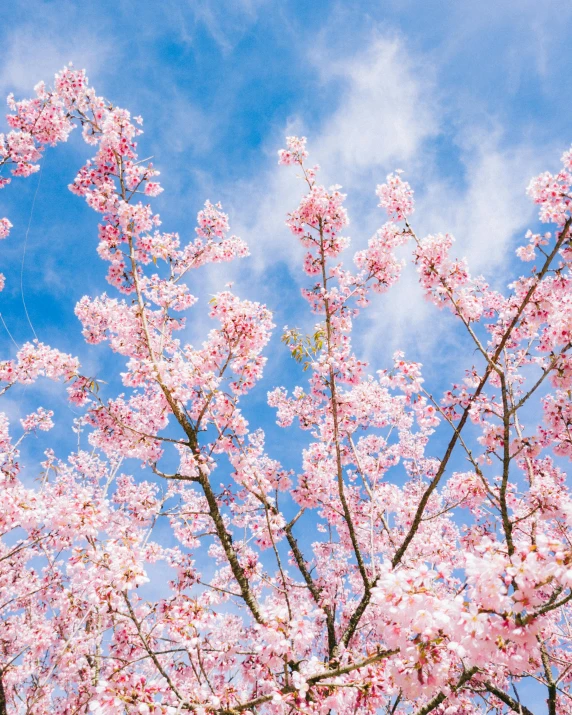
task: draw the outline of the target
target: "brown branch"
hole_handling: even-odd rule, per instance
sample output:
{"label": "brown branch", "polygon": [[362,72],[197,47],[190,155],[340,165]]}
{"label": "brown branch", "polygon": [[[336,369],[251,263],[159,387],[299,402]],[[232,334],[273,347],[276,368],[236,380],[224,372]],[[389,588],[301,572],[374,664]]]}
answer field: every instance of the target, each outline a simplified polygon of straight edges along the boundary
{"label": "brown branch", "polygon": [[[187,436],[189,445],[195,457],[201,456],[196,430],[185,413],[179,406],[163,380],[158,362],[153,350],[150,331],[146,313],[146,309],[138,276],[138,269],[132,235],[128,234],[129,255],[140,316],[148,351],[158,384],[166,399],[172,412]],[[251,590],[245,573],[239,561],[232,542],[232,537],[226,528],[214,493],[210,484],[208,476],[199,465],[200,475],[198,481],[202,488],[208,503],[210,515],[213,520],[218,537],[222,545],[233,574],[239,585],[243,599],[249,608],[255,620],[260,624],[264,622],[257,602]],[[126,201],[123,173],[123,159],[118,156],[118,164],[120,168],[120,179],[122,196]]]}
{"label": "brown branch", "polygon": [[[331,677],[336,677],[349,673],[380,661],[397,653],[398,649],[389,651],[380,651],[359,662],[318,673],[308,678],[306,682],[310,685],[318,685],[324,680]],[[252,700],[227,708],[223,708],[217,711],[217,715],[235,715],[270,701],[275,696],[272,694],[261,696]],[[297,691],[293,686],[286,686],[279,691],[283,695],[288,695]]]}
{"label": "brown branch", "polygon": [[309,571],[302,553],[299,547],[296,539],[292,533],[293,525],[291,521],[284,529],[288,542],[297,565],[312,596],[317,605],[322,608],[326,616],[326,621],[328,640],[328,654],[330,659],[334,659],[337,645],[336,639],[334,616],[330,606],[322,605],[321,590],[316,585]]}
{"label": "brown branch", "polygon": [[568,343],[558,354],[554,356],[547,367],[543,371],[537,381],[530,389],[511,409],[511,414],[514,413],[521,408],[532,395],[541,385],[546,377],[550,374],[551,371],[555,369],[557,363],[566,353],[572,346],[572,343]]}
{"label": "brown branch", "polygon": [[499,373],[501,385],[501,389],[503,408],[503,453],[502,462],[503,466],[502,479],[499,494],[499,498],[502,522],[509,558],[514,554],[515,549],[512,537],[512,533],[513,525],[509,518],[506,497],[509,477],[511,456],[510,455],[510,416],[506,380],[505,376],[503,372]]}
{"label": "brown branch", "polygon": [[564,605],[572,600],[572,590],[568,595],[559,601],[555,602],[550,602],[536,611],[532,613],[524,619],[523,623],[527,624],[531,620],[541,615],[543,615]]}
{"label": "brown branch", "polygon": [[[447,695],[441,691],[424,705],[423,707],[416,711],[414,715],[426,715],[443,703],[446,699]],[[463,687],[473,676],[478,671],[478,667],[473,667],[462,674],[457,683],[452,689],[452,692],[455,693]]]}
{"label": "brown branch", "polygon": [[[328,384],[330,389],[335,450],[338,492],[350,538],[366,593],[370,588],[369,579],[361,553],[349,507],[345,496],[339,426],[336,382],[334,369],[330,363]],[[328,356],[331,360],[333,348],[332,343],[332,333],[331,316],[327,291],[326,260],[322,219],[319,223],[320,243],[320,258],[323,288],[324,292],[324,302],[327,346]]]}
{"label": "brown branch", "polygon": [[[213,520],[217,534],[222,546],[234,576],[239,586],[244,601],[249,608],[255,620],[260,624],[264,623],[258,604],[250,588],[248,579],[235,551],[231,534],[227,530],[214,493],[207,475],[201,472],[199,482],[205,495],[209,508],[210,515]],[[195,448],[198,452],[198,446],[195,441]]]}
{"label": "brown branch", "polygon": [[371,587],[365,591],[356,609],[350,618],[342,639],[343,644],[347,647],[359,624],[360,620],[368,605],[371,599],[371,589],[377,584],[377,578],[371,583]]}
{"label": "brown branch", "polygon": [[141,626],[136,617],[130,601],[126,593],[122,593],[129,611],[130,617],[136,628],[138,634],[145,650],[153,662],[158,671],[168,684],[170,688],[180,702],[184,702],[184,699],[161,664],[155,652],[150,647],[141,629]]}
{"label": "brown branch", "polygon": [[7,706],[6,696],[3,682],[3,678],[4,670],[0,674],[0,715],[8,715]]}
{"label": "brown branch", "polygon": [[513,710],[520,715],[535,715],[527,707],[523,705],[506,693],[489,682],[485,682],[484,687],[492,694]]}
{"label": "brown branch", "polygon": [[504,348],[540,282],[548,271],[551,263],[559,251],[566,238],[572,222],[572,216],[566,222],[551,252],[548,256],[541,270],[536,277],[519,306],[503,335],[478,385],[462,415],[457,428],[448,445],[436,475],[430,483],[423,495],[417,509],[411,526],[404,540],[392,559],[392,565],[394,569],[401,561],[411,542],[415,536],[421,522],[422,516],[431,495],[439,483],[445,471],[461,432],[467,421],[472,405],[484,388],[493,370],[491,363],[496,364]]}
{"label": "brown branch", "polygon": [[545,645],[538,639],[540,644],[541,658],[547,683],[548,695],[548,700],[547,698],[549,715],[556,715],[556,705],[557,687],[553,677],[550,663],[547,651]]}

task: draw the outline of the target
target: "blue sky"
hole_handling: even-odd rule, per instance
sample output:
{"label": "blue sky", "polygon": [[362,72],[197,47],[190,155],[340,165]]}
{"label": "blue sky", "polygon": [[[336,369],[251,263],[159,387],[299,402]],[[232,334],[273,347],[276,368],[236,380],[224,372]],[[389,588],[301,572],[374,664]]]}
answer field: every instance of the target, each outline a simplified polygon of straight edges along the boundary
{"label": "blue sky", "polygon": [[[314,321],[301,298],[300,248],[284,226],[284,214],[296,205],[302,188],[292,172],[275,164],[285,133],[306,133],[312,158],[322,166],[324,183],[340,183],[348,193],[353,248],[361,248],[383,220],[373,190],[389,171],[401,167],[418,194],[414,224],[419,234],[450,230],[457,238],[459,255],[468,255],[474,271],[505,287],[519,236],[535,221],[535,210],[523,193],[531,175],[557,166],[560,154],[571,140],[568,109],[572,56],[568,46],[572,6],[565,1],[482,3],[407,0],[378,2],[276,2],[249,0],[78,3],[60,0],[21,2],[11,2],[1,29],[0,95],[28,96],[38,79],[48,80],[69,61],[85,69],[97,92],[145,119],[141,156],[154,155],[166,191],[156,203],[166,229],[191,237],[195,216],[205,199],[224,202],[233,230],[249,242],[252,254],[248,260],[202,272],[193,288],[203,299],[232,280],[239,295],[266,302],[275,312],[277,325],[264,384],[251,397],[246,410],[278,439],[271,412],[264,407],[266,390],[278,384],[293,385],[301,379],[278,338],[283,324],[311,327]],[[0,195],[0,213],[15,223],[12,235],[3,245],[2,270],[9,279],[0,299],[0,309],[17,344],[34,337],[23,308],[20,286],[21,257],[26,246],[23,286],[31,320],[39,339],[80,356],[85,372],[110,380],[114,364],[103,349],[82,345],[73,305],[83,295],[106,291],[104,264],[95,255],[97,216],[65,188],[90,152],[75,134],[67,145],[48,150],[40,176],[16,181]],[[392,352],[399,347],[425,364],[429,387],[436,392],[459,374],[463,356],[470,360],[472,349],[451,318],[424,302],[411,269],[393,292],[375,301],[356,327],[357,348],[375,370],[389,365]],[[205,299],[194,308],[189,320],[189,339],[198,340],[210,329]],[[12,396],[7,406],[12,419],[28,411],[30,390]],[[45,398],[67,411],[60,388],[44,383]],[[4,330],[0,334],[3,357],[15,349]],[[278,456],[284,451],[283,440],[277,439]]]}
{"label": "blue sky", "polygon": [[[68,61],[85,68],[97,92],[146,119],[141,154],[154,156],[166,191],[156,203],[166,229],[191,237],[196,213],[206,199],[222,201],[234,231],[248,241],[253,256],[245,261],[208,270],[196,278],[195,291],[204,298],[231,280],[239,295],[266,302],[275,311],[278,328],[268,352],[271,359],[264,382],[246,407],[273,432],[271,414],[264,407],[266,389],[300,380],[279,341],[283,324],[312,327],[299,292],[301,251],[284,225],[284,214],[296,205],[302,189],[293,172],[276,166],[276,153],[287,133],[307,134],[312,159],[322,165],[324,183],[341,183],[348,194],[353,247],[361,248],[383,220],[373,190],[391,169],[402,168],[418,195],[414,224],[419,234],[450,230],[458,240],[458,253],[469,257],[472,269],[504,288],[515,268],[514,249],[525,230],[535,222],[535,210],[523,193],[530,176],[544,169],[556,169],[561,152],[570,144],[569,109],[572,57],[569,47],[572,5],[564,0],[477,3],[409,0],[377,2],[270,2],[265,0],[77,2],[11,1],[1,30],[0,94],[28,95],[39,78],[48,81]],[[16,181],[0,195],[0,213],[15,223],[12,235],[3,245],[2,271],[9,277],[6,290],[0,295],[0,309],[15,340],[20,344],[33,336],[23,308],[20,286],[21,258],[26,245],[23,285],[31,320],[39,339],[79,355],[87,372],[109,380],[112,366],[103,349],[88,348],[79,342],[79,326],[72,309],[80,296],[105,291],[105,266],[95,256],[97,216],[65,188],[90,152],[77,134],[66,146],[48,150],[40,176]],[[429,387],[436,392],[459,374],[463,356],[470,358],[473,351],[450,317],[425,303],[409,269],[400,285],[375,302],[357,325],[356,341],[360,354],[371,360],[373,370],[387,366],[396,347],[426,364]],[[191,312],[189,337],[197,341],[209,328],[205,299]],[[27,391],[7,404],[14,419],[28,408]],[[5,330],[0,335],[3,356],[14,350]],[[46,384],[42,389],[54,400],[61,400],[59,388]]]}

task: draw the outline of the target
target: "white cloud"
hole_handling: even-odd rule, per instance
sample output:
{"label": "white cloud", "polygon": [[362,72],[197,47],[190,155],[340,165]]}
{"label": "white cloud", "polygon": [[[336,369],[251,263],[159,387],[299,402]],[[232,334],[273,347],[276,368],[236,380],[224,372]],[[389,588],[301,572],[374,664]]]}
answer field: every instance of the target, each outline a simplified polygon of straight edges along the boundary
{"label": "white cloud", "polygon": [[396,162],[409,162],[414,159],[424,141],[436,134],[438,127],[437,109],[430,70],[421,71],[421,63],[408,53],[401,40],[394,38],[386,39],[376,38],[364,52],[348,60],[330,62],[320,54],[314,56],[315,62],[326,66],[325,81],[340,80],[347,86],[338,108],[326,122],[322,132],[314,143],[317,156],[324,157],[328,167],[333,166],[347,183],[347,177],[373,167],[390,167]]}
{"label": "white cloud", "polygon": [[[308,132],[306,118],[294,115],[286,126],[267,137],[267,167],[258,177],[223,188],[223,203],[233,220],[233,230],[247,240],[253,253],[247,268],[243,261],[209,270],[201,289],[211,292],[221,289],[226,281],[234,281],[238,293],[257,300],[268,291],[266,272],[279,261],[290,267],[296,280],[305,281],[300,266],[303,250],[284,224],[286,213],[297,205],[304,188],[292,169],[277,166],[275,150],[282,146],[285,133],[308,133],[310,160],[321,163],[324,183],[341,183],[347,191],[352,224],[349,230],[355,246],[362,246],[384,218],[377,207],[373,189],[388,171],[401,167],[418,194],[415,224],[420,234],[449,231],[457,237],[459,254],[468,256],[472,271],[494,277],[512,254],[511,239],[530,222],[534,209],[523,193],[529,177],[543,168],[542,159],[546,151],[523,143],[508,149],[503,133],[466,124],[475,121],[475,114],[459,117],[454,129],[460,153],[460,165],[447,176],[435,161],[435,147],[429,142],[442,131],[443,97],[438,93],[437,67],[394,36],[374,36],[367,47],[341,59],[319,39],[306,58],[310,72],[314,72],[324,88],[337,87],[337,99],[330,113],[321,106],[319,114],[326,117],[317,131]],[[109,60],[114,51],[98,38],[79,34],[67,39],[60,33],[37,34],[22,28],[8,36],[0,78],[0,88],[28,91],[39,78],[49,76],[70,59],[95,75]],[[443,336],[440,325],[448,326],[423,299],[411,269],[389,294],[375,301],[362,325],[364,352],[378,354],[381,344],[390,351],[412,340],[428,352]],[[208,149],[213,139],[213,129],[206,116],[174,92],[168,106],[175,125],[169,123],[170,151],[177,153],[189,147]],[[226,32],[230,26],[247,28],[257,19],[259,0],[242,0],[231,13],[206,1],[193,6],[194,23],[204,24],[223,48],[227,46]]]}
{"label": "white cloud", "polygon": [[[402,166],[416,191],[418,207],[413,221],[420,235],[447,231],[457,237],[456,254],[467,257],[473,274],[483,273],[502,289],[509,282],[503,272],[514,255],[515,239],[534,219],[535,209],[524,193],[530,177],[542,170],[553,148],[532,146],[525,141],[511,146],[502,132],[487,115],[458,118],[446,139],[458,148],[458,162],[453,161],[445,170],[438,164],[436,150],[429,141],[441,131],[438,118],[445,113],[438,103],[433,71],[406,49],[401,40],[376,38],[367,49],[343,62],[329,62],[322,55],[322,82],[341,82],[343,87],[337,107],[319,130],[309,137],[310,160],[323,165],[322,181],[342,183],[347,191],[354,247],[362,245],[385,218],[376,207],[374,187],[390,170]],[[291,169],[275,166],[274,150],[283,144],[275,135],[269,158],[273,165],[258,181],[234,187],[231,214],[238,219],[239,233],[249,241],[253,256],[250,262],[258,278],[237,264],[224,269],[226,280],[235,280],[240,291],[241,280],[249,295],[257,295],[256,281],[265,284],[265,272],[280,260],[289,265],[296,280],[305,280],[299,266],[303,250],[284,225],[285,214],[296,206],[304,187]],[[433,351],[438,344],[452,339],[452,322],[424,299],[412,267],[404,272],[402,281],[383,297],[374,300],[358,330],[358,338],[365,357],[390,355],[396,348],[409,346],[422,355]],[[294,117],[283,133],[304,133],[304,118]],[[319,63],[316,50],[313,61]]]}
{"label": "white cloud", "polygon": [[[179,0],[169,2],[167,16],[175,20],[170,27],[178,33],[184,43],[193,44],[197,26],[205,29],[223,52],[230,52],[250,26],[255,23],[258,17],[259,8],[266,3],[266,0],[209,0],[189,0],[186,6]],[[192,23],[188,22],[190,16]]]}
{"label": "white cloud", "polygon": [[[402,165],[409,167],[421,166],[420,151],[425,142],[438,132],[438,115],[430,72],[425,72],[426,83],[421,79],[418,64],[398,39],[376,37],[366,49],[343,63],[314,55],[312,59],[323,83],[339,83],[343,87],[337,106],[318,132],[309,133],[310,162],[319,162],[322,167],[321,177],[325,184],[342,183],[347,191],[352,225],[348,228],[355,247],[363,244],[385,219],[376,205],[375,186],[391,170]],[[276,150],[284,144],[284,135],[306,133],[304,118],[292,117],[287,126],[267,139],[267,169],[260,178],[229,187],[229,197],[222,202],[234,221],[233,230],[248,241],[252,255],[246,268],[243,262],[222,266],[211,272],[207,283],[212,283],[213,291],[231,279],[238,293],[256,299],[268,294],[267,277],[269,270],[282,261],[291,269],[295,281],[308,282],[301,270],[301,261],[304,250],[285,225],[286,213],[296,207],[306,186],[295,178],[295,169],[277,166]],[[401,335],[404,316],[401,307],[410,304],[411,288],[416,289],[414,277],[408,274],[403,283],[385,298],[385,309],[377,301],[370,313],[377,316],[362,348],[375,350],[381,325],[393,344]],[[421,305],[415,304],[415,318],[423,322],[427,309],[421,297]],[[313,321],[309,315],[304,317],[292,315],[292,324],[298,319]],[[351,262],[351,250],[345,260]]]}
{"label": "white cloud", "polygon": [[436,176],[428,184],[418,203],[417,220],[422,233],[450,232],[457,238],[456,255],[467,257],[472,273],[492,277],[506,266],[507,259],[512,259],[517,239],[535,219],[536,208],[524,192],[531,178],[548,167],[558,155],[558,150],[550,146],[539,147],[524,143],[508,146],[501,130],[486,132],[474,127],[466,127],[459,141],[464,174],[461,181]]}
{"label": "white cloud", "polygon": [[[515,276],[508,268],[514,257],[514,250],[527,229],[535,220],[536,208],[524,193],[530,178],[546,168],[550,155],[559,155],[547,147],[532,147],[526,143],[508,148],[500,131],[482,132],[472,127],[466,129],[459,140],[463,175],[455,178],[439,176],[434,166],[429,166],[423,189],[416,196],[416,211],[412,218],[412,224],[419,238],[431,233],[450,233],[457,239],[452,250],[453,257],[467,257],[472,276],[482,275],[498,289],[504,290]],[[401,281],[385,296],[375,300],[368,312],[369,325],[363,336],[363,348],[367,358],[376,355],[384,348],[387,355],[399,348],[414,350],[417,355],[430,355],[442,342],[453,339],[450,332],[454,327],[448,311],[442,312],[424,299],[413,266],[408,266]],[[458,356],[453,353],[450,359],[458,361]]]}
{"label": "white cloud", "polygon": [[[310,162],[319,162],[323,168],[322,179],[325,183],[341,183],[346,188],[364,193],[367,181],[367,202],[370,214],[375,211],[374,185],[391,169],[404,162],[413,163],[422,144],[438,130],[437,113],[431,103],[428,88],[417,77],[417,67],[399,40],[376,38],[366,50],[343,63],[312,55],[323,83],[338,82],[344,87],[337,107],[326,120],[322,128],[308,137]],[[295,208],[304,189],[302,182],[294,180],[294,170],[277,166],[276,150],[284,144],[284,134],[305,133],[304,118],[294,117],[279,135],[275,134],[268,139],[268,160],[272,165],[260,178],[233,188],[234,211],[241,234],[249,240],[255,268],[262,273],[270,263],[285,261],[297,271],[301,250],[284,225],[287,212]],[[363,223],[375,225],[382,219],[378,211],[375,219],[365,215]],[[360,230],[362,221],[357,221],[356,228]]]}
{"label": "white cloud", "polygon": [[33,87],[42,79],[49,85],[55,73],[71,62],[78,68],[85,68],[91,81],[99,71],[108,66],[113,52],[112,47],[102,36],[87,33],[80,28],[69,28],[65,34],[58,30],[53,18],[47,18],[41,32],[34,26],[21,26],[7,34],[3,41],[3,57],[0,66],[0,94],[4,95],[10,91],[29,96]]}

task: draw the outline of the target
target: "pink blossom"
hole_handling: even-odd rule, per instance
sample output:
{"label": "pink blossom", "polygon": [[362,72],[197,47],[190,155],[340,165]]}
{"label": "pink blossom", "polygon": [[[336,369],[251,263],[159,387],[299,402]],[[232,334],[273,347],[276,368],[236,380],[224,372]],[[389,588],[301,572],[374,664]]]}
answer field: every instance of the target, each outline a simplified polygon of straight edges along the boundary
{"label": "pink blossom", "polygon": [[24,419],[21,422],[23,429],[28,432],[38,429],[44,431],[48,431],[53,428],[54,424],[51,418],[53,417],[54,413],[50,410],[46,410],[41,407],[35,412],[30,414]]}
{"label": "pink blossom", "polygon": [[383,207],[387,212],[390,219],[399,221],[408,218],[414,211],[413,192],[408,182],[402,180],[400,176],[401,169],[392,174],[389,174],[386,178],[386,183],[377,186],[376,193],[380,200],[379,206]]}
{"label": "pink blossom", "polygon": [[9,234],[12,227],[11,222],[6,218],[2,218],[0,221],[0,239],[6,238]]}
{"label": "pink blossom", "polygon": [[[302,292],[310,311],[299,327],[283,328],[284,356],[277,358],[273,314],[253,296],[218,290],[205,310],[213,325],[194,335],[200,290],[193,270],[249,255],[246,243],[230,232],[230,216],[206,200],[191,239],[162,227],[151,201],[161,192],[153,165],[138,158],[142,119],[96,95],[84,72],[68,67],[56,75],[53,88],[39,82],[31,100],[9,99],[8,135],[0,135],[0,163],[22,178],[37,172],[45,147],[63,142],[79,122],[90,153],[69,188],[98,215],[97,254],[108,266],[109,292],[81,297],[75,309],[85,341],[110,360],[95,361],[104,377],[83,375],[77,357],[39,342],[26,343],[0,362],[0,394],[14,395],[8,411],[18,410],[21,394],[38,401],[67,394],[73,408],[66,435],[66,410],[37,407],[12,429],[7,414],[0,412],[0,509],[1,691],[9,711],[34,713],[124,712],[212,715],[231,712],[287,713],[468,713],[518,707],[512,686],[532,677],[553,696],[552,680],[564,691],[569,681],[572,498],[567,485],[566,463],[572,456],[572,290],[569,194],[572,151],[564,153],[562,170],[533,179],[529,192],[553,231],[527,235],[517,255],[536,263],[501,293],[471,273],[447,232],[418,237],[409,221],[413,208],[412,188],[395,173],[378,190],[381,206],[404,227],[386,222],[355,256],[353,270],[341,261],[350,244],[345,193],[318,183],[318,166],[307,167],[306,138],[289,137],[278,163],[293,166],[306,188],[286,223],[304,248]],[[422,366],[414,343],[383,369],[381,351],[373,349],[370,367],[352,342],[353,326],[374,295],[390,290],[411,258],[426,298],[456,322],[459,352],[471,356],[440,394],[445,347],[437,346]],[[280,428],[303,429],[302,438],[260,429],[265,420],[259,392],[269,356],[276,360],[267,397]],[[298,386],[275,387],[289,357]],[[550,707],[561,715],[571,712],[559,689]],[[389,339],[373,322],[374,348]],[[12,226],[3,218],[0,236]],[[285,453],[293,470],[279,463]],[[55,381],[48,393],[42,379]]]}

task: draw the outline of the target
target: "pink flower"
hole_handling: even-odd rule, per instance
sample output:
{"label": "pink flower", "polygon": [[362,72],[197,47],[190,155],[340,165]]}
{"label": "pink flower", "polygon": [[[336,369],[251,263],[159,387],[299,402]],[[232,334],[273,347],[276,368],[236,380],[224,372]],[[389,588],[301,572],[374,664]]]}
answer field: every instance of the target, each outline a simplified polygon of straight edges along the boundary
{"label": "pink flower", "polygon": [[11,222],[6,218],[2,218],[0,221],[0,239],[6,238],[9,234],[12,227]]}
{"label": "pink flower", "polygon": [[413,191],[408,183],[400,178],[401,170],[399,170],[394,173],[388,175],[385,184],[378,185],[376,192],[380,200],[379,206],[383,207],[387,212],[390,219],[399,221],[408,218],[414,211]]}
{"label": "pink flower", "polygon": [[[279,163],[294,164],[307,189],[286,223],[304,247],[302,296],[308,301],[309,315],[282,333],[285,353],[277,358],[272,312],[250,294],[234,295],[229,284],[209,298],[210,328],[203,329],[195,298],[204,286],[194,269],[247,256],[248,246],[230,231],[230,220],[220,205],[205,201],[191,239],[163,230],[151,202],[160,191],[154,166],[138,158],[142,119],[96,95],[84,72],[69,66],[56,75],[53,88],[39,82],[31,100],[8,99],[10,133],[0,136],[0,160],[17,177],[36,172],[46,146],[65,141],[78,122],[91,153],[69,188],[99,215],[97,255],[108,264],[109,292],[81,298],[75,308],[93,365],[105,366],[106,380],[81,374],[78,358],[35,340],[0,361],[0,395],[7,393],[9,414],[32,401],[69,393],[71,418],[62,410],[54,433],[54,412],[39,406],[24,418],[13,440],[8,415],[0,411],[0,580],[3,695],[9,712],[90,712],[109,715],[124,711],[168,715],[184,712],[337,713],[416,712],[436,703],[441,712],[467,714],[514,701],[508,686],[530,678],[566,684],[570,618],[572,501],[564,462],[572,457],[572,248],[568,232],[572,151],[564,153],[562,170],[534,178],[529,191],[553,231],[527,235],[517,255],[539,262],[501,293],[470,273],[467,260],[454,256],[454,238],[445,232],[418,238],[408,220],[414,210],[412,190],[396,171],[378,190],[381,206],[404,227],[386,222],[354,257],[356,270],[341,262],[349,243],[345,193],[317,183],[318,167],[306,168],[306,138],[289,137]],[[451,339],[395,352],[392,364],[376,372],[389,339],[375,319],[369,326],[371,368],[362,357],[363,339],[352,343],[353,323],[374,298],[399,281],[410,241],[422,292],[458,326]],[[271,384],[267,399],[280,428],[301,427],[303,435],[263,433],[267,410],[254,388]],[[281,311],[282,284],[269,272],[269,293]],[[381,302],[376,311],[393,310],[394,303]],[[281,374],[297,382],[280,388]],[[262,382],[269,357],[277,361]],[[0,236],[12,226],[3,218]]]}
{"label": "pink flower", "polygon": [[52,419],[54,413],[50,410],[46,410],[40,406],[37,411],[30,414],[24,419],[21,420],[22,427],[26,432],[30,432],[39,429],[43,431],[48,431],[54,427]]}

